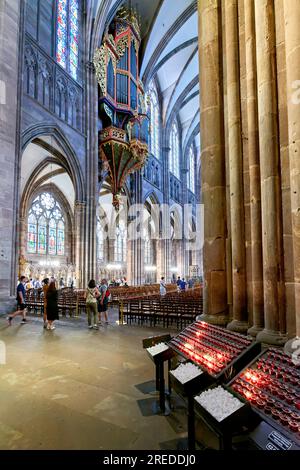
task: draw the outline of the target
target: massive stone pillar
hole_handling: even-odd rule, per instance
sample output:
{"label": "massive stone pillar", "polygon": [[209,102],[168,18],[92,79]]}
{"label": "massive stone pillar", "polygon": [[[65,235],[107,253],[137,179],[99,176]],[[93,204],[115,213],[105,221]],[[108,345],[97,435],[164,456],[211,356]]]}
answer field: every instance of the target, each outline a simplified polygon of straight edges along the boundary
{"label": "massive stone pillar", "polygon": [[245,31],[246,73],[247,99],[248,150],[249,168],[250,190],[250,209],[251,245],[252,285],[253,326],[249,330],[249,334],[254,336],[263,329],[264,323],[263,300],[263,276],[262,253],[262,236],[261,213],[261,199],[259,149],[258,130],[257,101],[256,60],[255,33],[255,24],[254,5],[253,0],[244,0]]}
{"label": "massive stone pillar", "polygon": [[199,34],[200,99],[201,151],[202,199],[204,206],[204,249],[203,253],[204,275],[204,312],[202,316],[203,320],[218,324],[227,324],[226,268],[226,209],[224,143],[223,114],[222,65],[222,47],[220,35],[221,17],[220,1],[216,0],[198,0]]}
{"label": "massive stone pillar", "polygon": [[89,281],[85,267],[85,257],[86,253],[84,240],[84,236],[86,215],[86,202],[76,201],[75,204],[75,209],[74,220],[75,224],[74,228],[75,238],[75,258],[76,274],[75,287],[85,287]]}
{"label": "massive stone pillar", "polygon": [[[130,285],[140,285],[144,282],[145,278],[144,265],[144,241],[142,237],[142,232],[143,228],[139,226],[138,220],[142,221],[142,214],[136,213],[136,210],[132,215],[129,210],[129,221],[131,226],[129,230],[130,256],[128,266],[130,262],[131,267],[130,272]],[[142,201],[142,181],[143,181],[141,172],[139,169],[134,175],[134,189],[135,199],[133,202],[136,204],[141,205]]]}
{"label": "massive stone pillar", "polygon": [[227,327],[232,330],[245,332],[248,328],[247,315],[246,290],[245,255],[243,181],[243,155],[241,137],[241,116],[240,93],[239,55],[238,28],[238,9],[237,0],[226,0],[225,5],[226,56],[227,80],[228,133],[229,172],[230,188],[230,206],[232,253],[232,270],[233,320]]}
{"label": "massive stone pillar", "polygon": [[5,312],[15,304],[15,289],[17,281],[14,264],[18,262],[14,255],[18,245],[18,235],[15,230],[17,217],[15,211],[17,204],[18,194],[16,186],[16,172],[18,168],[18,152],[19,142],[17,129],[19,120],[18,101],[19,82],[21,78],[19,71],[21,53],[19,41],[19,35],[22,30],[20,4],[18,0],[0,1],[0,120],[0,144],[1,148],[0,155],[1,179],[0,206],[0,313]]}
{"label": "massive stone pillar", "polygon": [[86,216],[83,234],[85,241],[85,261],[82,267],[86,280],[93,279],[98,279],[97,266],[97,254],[96,250],[97,246],[96,236],[97,224],[96,212],[99,199],[98,184],[98,140],[97,117],[98,108],[96,104],[98,100],[98,89],[94,66],[92,62],[87,62],[85,67],[86,87],[86,128],[87,132],[86,155],[86,199],[87,203],[86,210]]}
{"label": "massive stone pillar", "polygon": [[296,337],[300,338],[300,95],[299,91],[300,83],[300,5],[298,0],[284,0],[283,4],[284,8],[285,28],[286,56],[288,100],[288,110],[289,154],[291,197],[292,225],[293,253],[294,280],[295,304],[295,329]]}
{"label": "massive stone pillar", "polygon": [[284,344],[286,340],[283,313],[284,298],[283,290],[282,255],[282,230],[279,161],[277,109],[275,38],[274,7],[274,0],[255,0],[255,14],[256,34],[258,103],[261,180],[261,192],[263,247],[264,306],[265,329],[257,335],[257,340],[273,344]]}

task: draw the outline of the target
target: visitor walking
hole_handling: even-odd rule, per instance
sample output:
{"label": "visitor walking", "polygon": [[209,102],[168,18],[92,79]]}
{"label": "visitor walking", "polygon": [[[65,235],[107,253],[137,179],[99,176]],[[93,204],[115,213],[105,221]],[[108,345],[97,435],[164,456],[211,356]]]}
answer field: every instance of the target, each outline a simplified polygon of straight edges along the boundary
{"label": "visitor walking", "polygon": [[59,319],[58,308],[58,293],[56,288],[55,281],[54,279],[51,279],[47,292],[47,318],[48,322],[47,326],[47,330],[54,330],[55,328],[54,321]]}
{"label": "visitor walking", "polygon": [[180,292],[181,288],[180,285],[181,287],[181,279],[179,275],[178,278],[176,282],[177,286],[177,292]]}
{"label": "visitor walking", "polygon": [[[96,285],[96,283],[94,279],[93,279],[89,281],[88,287],[86,291],[86,306],[88,318],[88,328],[90,329],[95,328],[93,329],[98,329],[97,322],[97,299],[99,298],[100,294],[100,293]],[[92,322],[92,318],[93,320],[93,325]]]}
{"label": "visitor walking", "polygon": [[25,276],[21,276],[20,281],[17,287],[17,290],[16,299],[18,303],[18,306],[16,311],[8,316],[7,320],[8,318],[9,325],[11,325],[12,320],[15,316],[20,315],[24,316],[23,317],[22,322],[20,323],[25,324],[27,320],[26,319],[27,310],[26,305],[26,291],[25,287],[27,280]]}

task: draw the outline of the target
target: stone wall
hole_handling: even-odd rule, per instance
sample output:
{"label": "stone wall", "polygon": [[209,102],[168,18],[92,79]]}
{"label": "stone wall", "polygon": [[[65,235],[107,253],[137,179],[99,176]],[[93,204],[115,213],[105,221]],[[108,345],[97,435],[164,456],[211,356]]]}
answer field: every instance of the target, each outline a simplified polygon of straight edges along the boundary
{"label": "stone wall", "polygon": [[0,312],[7,307],[6,302],[10,299],[11,278],[12,272],[13,254],[15,247],[14,243],[15,221],[15,179],[17,144],[16,139],[18,127],[17,98],[18,94],[19,48],[20,10],[20,2],[16,0],[1,1],[0,6],[0,98],[0,169],[1,181],[0,204]]}

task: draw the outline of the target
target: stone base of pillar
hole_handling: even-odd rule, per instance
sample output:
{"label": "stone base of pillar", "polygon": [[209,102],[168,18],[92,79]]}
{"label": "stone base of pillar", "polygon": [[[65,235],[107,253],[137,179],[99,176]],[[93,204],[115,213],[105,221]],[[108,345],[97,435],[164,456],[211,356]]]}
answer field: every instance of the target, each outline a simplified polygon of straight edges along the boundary
{"label": "stone base of pillar", "polygon": [[294,359],[295,364],[299,365],[300,363],[300,337],[296,337],[287,341],[287,342],[284,347],[284,349],[285,353],[292,357],[293,361]]}
{"label": "stone base of pillar", "polygon": [[14,297],[0,297],[0,315],[5,315],[14,311],[15,310],[16,310],[17,305],[16,301]]}
{"label": "stone base of pillar", "polygon": [[226,326],[226,325],[228,322],[228,316],[227,312],[221,312],[223,313],[212,315],[204,314],[197,316],[196,320],[199,321],[204,321],[211,324],[219,326]]}
{"label": "stone base of pillar", "polygon": [[251,326],[253,327],[249,328],[247,333],[252,336],[255,337],[261,332],[263,331],[263,327]]}
{"label": "stone base of pillar", "polygon": [[286,334],[283,334],[277,331],[274,331],[265,329],[259,333],[258,334],[256,338],[257,341],[259,342],[277,346],[282,346],[287,342],[288,338]]}
{"label": "stone base of pillar", "polygon": [[228,330],[240,333],[245,333],[248,331],[249,325],[247,322],[243,321],[233,320],[227,326],[227,328]]}

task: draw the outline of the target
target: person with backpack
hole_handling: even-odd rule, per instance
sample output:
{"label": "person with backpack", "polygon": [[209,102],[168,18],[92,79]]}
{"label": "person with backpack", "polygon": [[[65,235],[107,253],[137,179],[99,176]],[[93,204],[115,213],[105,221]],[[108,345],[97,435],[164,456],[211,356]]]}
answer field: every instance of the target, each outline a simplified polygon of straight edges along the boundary
{"label": "person with backpack", "polygon": [[[98,329],[97,320],[97,299],[99,298],[100,294],[100,293],[96,285],[96,283],[94,279],[93,279],[89,281],[87,290],[86,291],[86,308],[88,316],[88,328],[90,329],[95,328],[93,329]],[[93,318],[93,326],[92,323],[92,316]]]}
{"label": "person with backpack", "polygon": [[104,317],[105,324],[108,324],[108,317],[107,312],[108,308],[108,304],[110,297],[110,292],[108,288],[107,280],[106,279],[102,279],[100,287],[100,294],[98,302],[99,322],[100,326],[102,324],[101,319],[101,313],[103,313]]}

